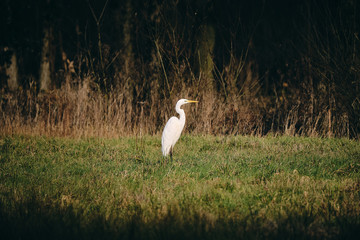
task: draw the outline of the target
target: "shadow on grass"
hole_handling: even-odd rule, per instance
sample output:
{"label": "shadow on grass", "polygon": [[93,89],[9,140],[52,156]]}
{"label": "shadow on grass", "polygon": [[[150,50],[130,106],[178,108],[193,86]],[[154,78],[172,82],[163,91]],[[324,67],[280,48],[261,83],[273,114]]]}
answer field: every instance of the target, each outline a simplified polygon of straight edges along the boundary
{"label": "shadow on grass", "polygon": [[145,220],[141,209],[131,209],[132,213],[123,218],[107,219],[95,210],[93,214],[86,214],[70,207],[53,206],[31,199],[21,203],[9,202],[0,202],[0,233],[1,239],[188,239],[306,239],[357,239],[360,233],[359,219],[339,218],[333,223],[314,224],[314,216],[301,216],[297,214],[289,214],[286,219],[279,219],[276,223],[250,216],[234,219],[224,216],[216,219],[191,211],[184,213],[177,210],[169,210],[167,215],[159,219]]}

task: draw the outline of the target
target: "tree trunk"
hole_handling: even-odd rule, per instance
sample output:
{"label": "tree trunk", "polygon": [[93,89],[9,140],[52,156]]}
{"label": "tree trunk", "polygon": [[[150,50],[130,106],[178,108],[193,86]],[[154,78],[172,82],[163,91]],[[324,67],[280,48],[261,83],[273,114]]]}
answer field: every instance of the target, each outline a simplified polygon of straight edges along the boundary
{"label": "tree trunk", "polygon": [[132,9],[131,0],[127,0],[129,1],[126,1],[126,9],[125,20],[123,26],[123,31],[124,39],[123,39],[125,54],[124,59],[125,71],[127,75],[130,73],[130,68],[132,67],[133,61],[133,50],[131,38],[131,27]]}
{"label": "tree trunk", "polygon": [[6,65],[6,75],[8,76],[7,83],[9,90],[13,91],[17,89],[18,87],[18,70],[17,59],[15,51],[13,51],[10,61],[10,63]]}
{"label": "tree trunk", "polygon": [[203,79],[204,86],[206,86],[210,89],[212,89],[214,84],[213,83],[213,70],[214,66],[213,61],[213,52],[215,44],[215,30],[213,26],[209,24],[203,25],[198,38],[198,43],[197,54],[196,67],[200,78]]}
{"label": "tree trunk", "polygon": [[40,66],[40,90],[49,90],[51,86],[51,79],[50,58],[50,50],[51,38],[52,32],[50,27],[45,27],[44,29],[42,45],[41,61]]}

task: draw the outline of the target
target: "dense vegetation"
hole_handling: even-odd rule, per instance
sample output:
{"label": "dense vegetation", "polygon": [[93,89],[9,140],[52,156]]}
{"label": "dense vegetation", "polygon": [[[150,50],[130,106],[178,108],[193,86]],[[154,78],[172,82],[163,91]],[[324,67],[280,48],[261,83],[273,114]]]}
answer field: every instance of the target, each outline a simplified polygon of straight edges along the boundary
{"label": "dense vegetation", "polygon": [[1,132],[66,135],[116,136],[141,132],[152,134],[159,132],[173,110],[175,102],[180,98],[195,98],[201,101],[189,120],[188,130],[199,133],[222,134],[250,134],[285,133],[291,135],[357,137],[360,131],[360,101],[359,7],[357,0],[253,1],[173,1],[108,0],[104,1],[30,1],[0,1],[0,78]]}
{"label": "dense vegetation", "polygon": [[3,239],[43,238],[48,239],[80,238],[95,239],[239,239],[357,239],[360,233],[360,201],[359,164],[360,142],[344,139],[330,139],[295,137],[205,137],[189,135],[182,137],[175,150],[175,160],[165,165],[161,160],[159,137],[150,136],[113,139],[85,138],[79,139],[9,136],[0,138],[0,234]]}

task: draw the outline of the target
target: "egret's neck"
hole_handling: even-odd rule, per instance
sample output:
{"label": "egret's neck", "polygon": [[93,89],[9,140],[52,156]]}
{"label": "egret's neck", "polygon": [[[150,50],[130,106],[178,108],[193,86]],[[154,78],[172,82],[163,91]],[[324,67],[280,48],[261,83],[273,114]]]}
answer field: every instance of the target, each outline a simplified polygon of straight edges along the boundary
{"label": "egret's neck", "polygon": [[179,107],[181,106],[176,106],[176,111],[180,116],[180,118],[179,118],[182,123],[185,124],[185,119],[186,119],[184,110]]}

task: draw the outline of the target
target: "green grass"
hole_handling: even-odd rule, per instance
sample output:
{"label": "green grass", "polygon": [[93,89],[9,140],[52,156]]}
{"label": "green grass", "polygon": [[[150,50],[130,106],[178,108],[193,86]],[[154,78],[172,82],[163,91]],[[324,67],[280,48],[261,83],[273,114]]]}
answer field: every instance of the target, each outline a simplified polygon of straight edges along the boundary
{"label": "green grass", "polygon": [[267,239],[355,239],[360,233],[360,142],[355,140],[294,137],[252,137],[244,136],[230,137],[192,136],[184,135],[175,147],[174,162],[162,164],[160,138],[156,136],[146,136],[141,138],[127,137],[116,139],[77,139],[13,136],[0,137],[0,235],[6,238],[107,239]]}

